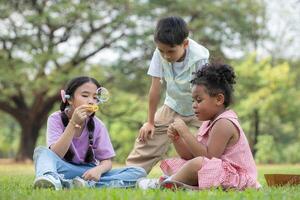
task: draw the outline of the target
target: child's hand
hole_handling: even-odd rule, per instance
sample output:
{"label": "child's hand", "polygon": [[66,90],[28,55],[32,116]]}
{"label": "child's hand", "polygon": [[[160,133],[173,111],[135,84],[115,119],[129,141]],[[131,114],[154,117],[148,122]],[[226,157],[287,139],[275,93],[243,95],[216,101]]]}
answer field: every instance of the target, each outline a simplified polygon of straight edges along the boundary
{"label": "child's hand", "polygon": [[170,139],[174,142],[178,140],[180,137],[178,133],[174,127],[171,125],[173,124],[169,125],[168,129],[167,130],[167,134]]}
{"label": "child's hand", "polygon": [[80,125],[84,123],[84,122],[88,116],[89,113],[88,109],[88,105],[82,105],[78,107],[74,110],[71,120],[75,123]]}
{"label": "child's hand", "polygon": [[171,125],[177,132],[179,135],[179,136],[183,137],[183,135],[189,133],[189,129],[185,123],[181,118],[175,118],[174,122]]}
{"label": "child's hand", "polygon": [[101,170],[100,170],[96,167],[94,167],[90,169],[85,172],[82,176],[83,179],[86,180],[92,180],[98,182],[100,180],[101,174],[102,176]]}
{"label": "child's hand", "polygon": [[139,131],[139,135],[137,139],[138,139],[139,142],[146,142],[147,139],[148,141],[148,139],[153,137],[154,131],[154,125],[149,123],[150,122],[146,122],[140,129]]}

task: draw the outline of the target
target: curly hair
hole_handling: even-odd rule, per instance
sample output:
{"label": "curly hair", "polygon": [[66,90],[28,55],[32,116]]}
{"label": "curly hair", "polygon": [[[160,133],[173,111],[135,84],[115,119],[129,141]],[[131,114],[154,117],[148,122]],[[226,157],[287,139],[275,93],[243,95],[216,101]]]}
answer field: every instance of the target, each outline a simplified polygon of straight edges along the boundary
{"label": "curly hair", "polygon": [[234,90],[233,86],[236,82],[235,80],[236,76],[234,71],[232,67],[226,64],[222,64],[212,63],[211,64],[207,64],[202,67],[201,69],[194,73],[193,72],[194,77],[191,81],[192,85],[201,85],[205,86],[207,93],[211,96],[215,96],[221,92],[224,96],[224,106],[227,107],[232,103],[233,96],[233,92]]}

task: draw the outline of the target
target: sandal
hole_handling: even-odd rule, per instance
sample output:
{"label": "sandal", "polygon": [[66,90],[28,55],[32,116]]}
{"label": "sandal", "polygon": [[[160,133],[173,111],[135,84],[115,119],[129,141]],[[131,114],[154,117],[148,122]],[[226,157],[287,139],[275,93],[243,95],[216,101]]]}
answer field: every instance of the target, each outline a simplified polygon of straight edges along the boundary
{"label": "sandal", "polygon": [[174,191],[179,189],[188,190],[198,190],[200,189],[196,186],[187,185],[187,184],[177,181],[173,180],[167,180],[163,181],[160,185],[160,188],[163,189],[170,189]]}

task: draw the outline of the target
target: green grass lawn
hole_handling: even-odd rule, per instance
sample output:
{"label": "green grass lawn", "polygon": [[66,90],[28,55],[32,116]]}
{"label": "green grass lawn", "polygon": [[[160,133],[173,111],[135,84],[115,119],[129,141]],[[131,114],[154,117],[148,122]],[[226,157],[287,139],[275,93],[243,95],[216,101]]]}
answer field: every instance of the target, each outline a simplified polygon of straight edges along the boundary
{"label": "green grass lawn", "polygon": [[[71,199],[89,200],[96,199],[113,200],[126,199],[130,200],[137,199],[147,200],[148,199],[180,199],[184,200],[197,199],[197,200],[204,199],[265,199],[300,199],[300,186],[271,188],[267,186],[263,176],[264,173],[296,173],[300,174],[300,165],[268,165],[258,166],[259,172],[259,180],[263,187],[260,191],[252,190],[248,190],[240,192],[234,191],[225,192],[217,189],[204,191],[179,191],[175,192],[163,190],[149,190],[145,191],[138,189],[101,189],[97,188],[91,189],[86,188],[69,190],[56,191],[44,189],[40,190],[33,190],[32,185],[34,178],[34,170],[32,164],[26,164],[22,165],[18,164],[0,164],[0,200],[28,199],[33,200],[47,199],[51,200],[60,199],[66,200]],[[155,167],[149,175],[151,177],[158,177],[161,173],[158,167]]]}

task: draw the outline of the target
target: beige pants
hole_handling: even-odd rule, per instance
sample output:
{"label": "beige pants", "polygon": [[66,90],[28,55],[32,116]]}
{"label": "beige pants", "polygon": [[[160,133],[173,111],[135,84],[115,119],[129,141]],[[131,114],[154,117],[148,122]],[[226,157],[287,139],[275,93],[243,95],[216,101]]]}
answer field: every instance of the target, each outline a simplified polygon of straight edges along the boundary
{"label": "beige pants", "polygon": [[200,127],[201,123],[195,116],[190,116],[186,117],[180,115],[164,104],[162,107],[158,109],[155,115],[155,129],[154,134],[152,139],[148,139],[146,143],[139,142],[137,139],[133,149],[127,158],[126,165],[130,165],[142,167],[149,173],[153,167],[157,162],[161,160],[165,157],[169,146],[171,142],[166,133],[169,125],[176,117],[180,117],[188,126],[198,128]]}

